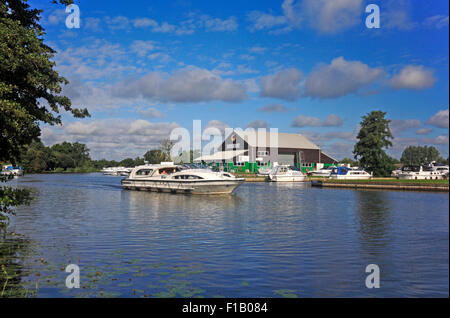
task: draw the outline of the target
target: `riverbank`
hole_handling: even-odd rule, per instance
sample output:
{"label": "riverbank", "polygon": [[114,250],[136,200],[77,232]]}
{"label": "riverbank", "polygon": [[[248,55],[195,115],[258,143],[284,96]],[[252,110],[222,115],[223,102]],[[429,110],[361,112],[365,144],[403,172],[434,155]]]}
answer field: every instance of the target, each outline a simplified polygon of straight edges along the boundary
{"label": "riverbank", "polygon": [[317,178],[311,181],[312,186],[321,187],[325,187],[365,189],[384,189],[397,190],[420,191],[440,191],[449,192],[449,180],[400,180],[392,178],[378,178],[367,180],[346,180],[320,179]]}

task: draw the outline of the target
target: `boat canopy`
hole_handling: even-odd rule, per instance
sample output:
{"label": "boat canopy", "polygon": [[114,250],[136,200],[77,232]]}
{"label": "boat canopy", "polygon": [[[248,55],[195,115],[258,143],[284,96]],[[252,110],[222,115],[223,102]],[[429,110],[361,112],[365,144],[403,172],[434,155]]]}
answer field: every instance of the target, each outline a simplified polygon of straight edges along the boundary
{"label": "boat canopy", "polygon": [[207,162],[222,161],[222,160],[229,161],[238,156],[243,154],[248,150],[231,150],[227,151],[220,151],[215,153],[211,155],[205,155],[194,159],[194,162],[199,162],[203,161]]}

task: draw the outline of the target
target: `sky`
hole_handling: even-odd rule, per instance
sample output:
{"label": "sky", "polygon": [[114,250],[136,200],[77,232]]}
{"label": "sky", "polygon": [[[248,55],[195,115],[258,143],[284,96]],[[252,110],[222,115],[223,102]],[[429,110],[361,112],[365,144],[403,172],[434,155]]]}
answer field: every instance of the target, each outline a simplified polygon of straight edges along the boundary
{"label": "sky", "polygon": [[[80,120],[63,113],[63,126],[42,126],[42,139],[46,146],[65,141],[86,143],[93,159],[121,159],[140,156],[154,148],[176,128],[182,127],[193,132],[193,120],[201,120],[202,130],[233,128],[277,128],[279,132],[303,134],[334,158],[351,157],[362,116],[373,110],[385,111],[395,138],[388,154],[398,158],[407,145],[427,145],[436,147],[445,158],[449,155],[449,10],[447,0],[365,0],[201,1],[197,0],[151,1],[75,1],[80,11],[80,28],[67,28],[65,7],[42,0],[29,2],[31,6],[42,9],[41,22],[46,30],[45,42],[58,52],[54,56],[56,69],[71,82],[63,88],[63,94],[71,98],[74,107],[87,107],[92,117]],[[380,13],[380,28],[367,28],[366,6],[376,3]],[[204,134],[204,143],[213,138]]]}

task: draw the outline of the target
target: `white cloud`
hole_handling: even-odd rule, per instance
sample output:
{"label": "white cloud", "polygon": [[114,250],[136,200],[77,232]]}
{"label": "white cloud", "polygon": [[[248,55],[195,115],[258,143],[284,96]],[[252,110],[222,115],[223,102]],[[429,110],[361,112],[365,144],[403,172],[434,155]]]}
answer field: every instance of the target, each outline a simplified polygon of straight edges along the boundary
{"label": "white cloud", "polygon": [[449,109],[445,109],[447,110],[441,110],[425,122],[427,123],[425,124],[436,126],[434,127],[443,128],[449,128]]}
{"label": "white cloud", "polygon": [[265,76],[260,79],[261,85],[261,90],[260,95],[263,97],[267,97],[278,98],[290,101],[293,101],[299,98],[301,94],[301,89],[300,82],[303,76],[302,72],[294,67],[289,69],[283,70],[274,74]]}
{"label": "white cloud", "polygon": [[422,141],[423,143],[437,145],[448,145],[449,143],[449,137],[444,135],[440,135],[434,138],[423,138]]}
{"label": "white cloud", "polygon": [[306,88],[305,95],[310,97],[323,98],[335,98],[353,93],[357,93],[361,89],[374,83],[384,72],[378,68],[372,68],[358,61],[347,61],[342,57],[334,58],[330,65],[324,65],[313,71],[308,75],[305,88]]}
{"label": "white cloud", "polygon": [[329,115],[329,117],[328,115],[322,123],[319,118],[300,115],[294,118],[291,124],[292,127],[300,127],[298,128],[307,127],[337,127],[342,126],[342,125],[344,121],[342,118],[337,115],[333,114]]}
{"label": "white cloud", "polygon": [[251,32],[274,28],[275,27],[285,26],[287,22],[286,16],[277,16],[270,14],[265,13],[258,11],[253,11],[248,14],[249,21],[253,24],[248,28]]}
{"label": "white cloud", "polygon": [[269,126],[267,122],[262,120],[253,120],[247,124],[246,128],[251,128],[255,129],[262,128],[268,128],[268,126]]}
{"label": "white cloud", "polygon": [[284,15],[275,15],[271,13],[266,13],[258,11],[253,11],[247,16],[252,24],[249,28],[252,31],[268,30],[272,34],[280,34],[288,32],[296,28],[300,28],[305,24],[319,32],[331,34],[346,30],[361,23],[361,18],[363,11],[363,0],[302,0],[298,1],[290,0],[285,0],[282,4],[281,8]]}
{"label": "white cloud", "polygon": [[433,129],[431,128],[421,128],[417,130],[416,133],[418,135],[426,135],[431,133],[432,131],[433,133]]}
{"label": "white cloud", "polygon": [[380,9],[382,18],[381,19],[382,28],[403,31],[408,31],[412,30],[416,28],[418,24],[413,20],[412,15],[412,3],[408,0],[389,0],[385,1]]}
{"label": "white cloud", "polygon": [[429,17],[424,20],[423,25],[425,28],[429,28],[441,29],[449,26],[449,16],[441,15],[436,15]]}
{"label": "white cloud", "polygon": [[258,109],[258,111],[263,112],[267,112],[271,113],[276,112],[286,112],[290,110],[283,105],[281,104],[269,104]]}
{"label": "white cloud", "polygon": [[138,96],[149,99],[166,102],[177,102],[181,103],[190,102],[203,102],[216,100],[230,102],[240,102],[246,100],[248,96],[244,86],[229,79],[224,79],[208,70],[195,67],[187,67],[170,75],[157,72],[151,72],[137,79],[131,79],[114,85],[113,90],[117,96],[125,97]]}
{"label": "white cloud", "polygon": [[407,65],[400,70],[400,72],[393,76],[389,83],[392,88],[396,90],[401,89],[422,90],[433,86],[436,81],[434,77],[434,71],[425,67],[421,65]]}
{"label": "white cloud", "polygon": [[286,0],[283,4],[283,9],[291,24],[298,25],[302,22],[302,18],[305,17],[310,27],[324,33],[335,33],[346,30],[356,25],[361,24],[361,17],[363,10],[363,0],[335,0],[331,1],[327,0],[304,0],[295,4],[294,5],[293,0]]}
{"label": "white cloud", "polygon": [[156,108],[151,107],[143,110],[138,110],[138,114],[142,117],[147,118],[160,118],[165,116],[162,112],[156,109]]}
{"label": "white cloud", "polygon": [[163,139],[169,138],[171,130],[180,126],[174,122],[158,123],[149,122],[145,120],[117,119],[107,119],[105,120],[94,120],[89,122],[81,121],[72,122],[64,126],[57,131],[48,127],[44,127],[41,134],[41,137],[45,145],[50,145],[64,141],[85,143],[90,150],[91,156],[95,159],[99,159],[103,158],[119,160],[129,157],[134,157],[141,156],[148,150],[157,147]]}
{"label": "white cloud", "polygon": [[156,42],[154,41],[150,41],[137,40],[133,41],[130,47],[132,51],[136,53],[137,55],[141,57],[145,56],[148,52],[152,51],[158,48]]}
{"label": "white cloud", "polygon": [[420,120],[415,119],[411,119],[401,120],[395,119],[391,121],[390,126],[391,131],[394,136],[394,137],[404,132],[405,131],[416,128],[420,128],[422,125],[420,121]]}

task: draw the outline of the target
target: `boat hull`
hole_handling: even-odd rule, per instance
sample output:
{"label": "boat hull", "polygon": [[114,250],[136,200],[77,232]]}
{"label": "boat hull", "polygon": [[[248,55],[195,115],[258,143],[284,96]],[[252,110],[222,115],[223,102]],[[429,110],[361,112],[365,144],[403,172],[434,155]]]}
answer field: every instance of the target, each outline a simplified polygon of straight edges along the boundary
{"label": "boat hull", "polygon": [[269,177],[270,181],[275,182],[302,182],[306,181],[306,176],[286,176],[274,175],[270,175]]}
{"label": "boat hull", "polygon": [[333,175],[329,177],[330,179],[343,180],[367,180],[372,178],[372,176],[370,175],[366,176],[366,175],[355,176],[337,175]]}
{"label": "boat hull", "polygon": [[153,180],[142,180],[124,179],[122,182],[122,187],[127,190],[148,191],[158,192],[175,193],[198,194],[232,194],[244,181],[243,179],[231,180]]}
{"label": "boat hull", "polygon": [[396,177],[400,180],[436,180],[443,179],[444,177],[444,175],[438,174],[417,174],[413,175],[409,174],[400,174]]}

